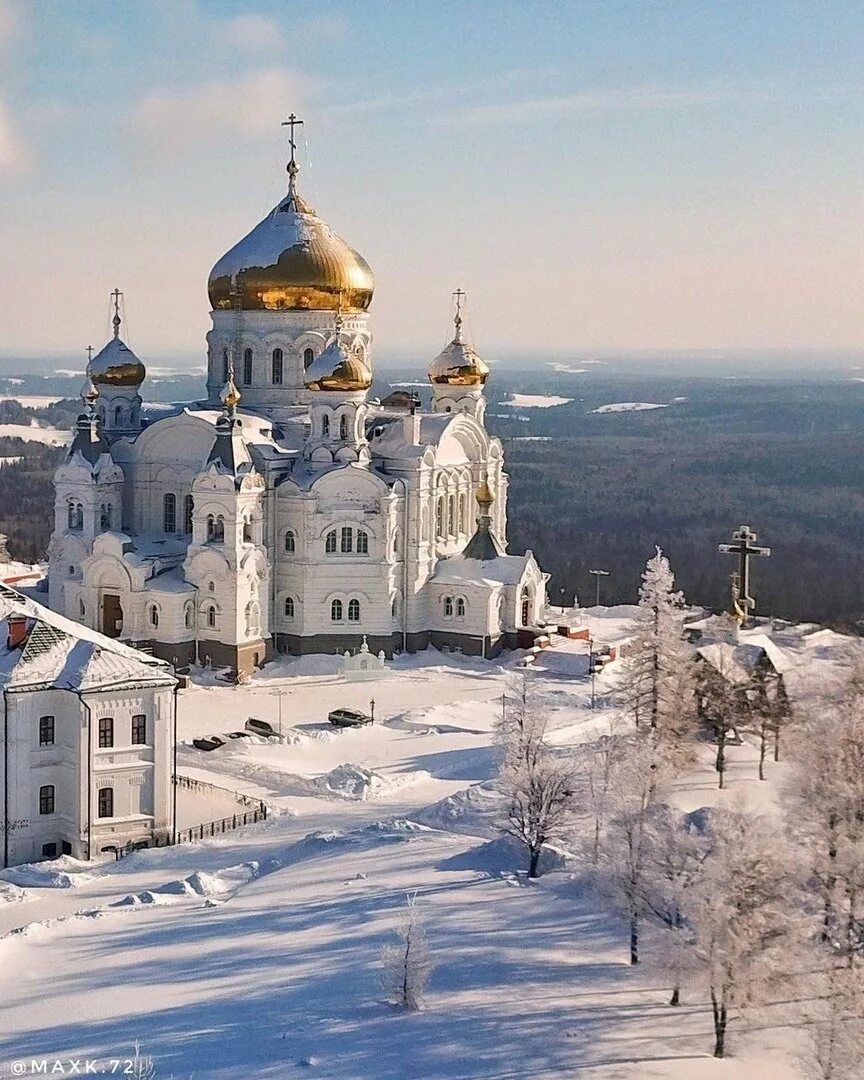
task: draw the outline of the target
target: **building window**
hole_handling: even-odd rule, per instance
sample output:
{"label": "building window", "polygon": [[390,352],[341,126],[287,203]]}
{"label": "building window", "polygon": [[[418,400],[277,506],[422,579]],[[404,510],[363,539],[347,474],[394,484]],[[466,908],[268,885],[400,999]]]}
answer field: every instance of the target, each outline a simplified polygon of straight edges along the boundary
{"label": "building window", "polygon": [[334,599],[331,604],[331,621],[336,622],[342,621],[343,613],[343,606],[341,600],[338,599]]}
{"label": "building window", "polygon": [[55,813],[55,789],[54,785],[45,785],[40,787],[39,792],[39,811],[40,815],[49,815]]}
{"label": "building window", "polygon": [[467,497],[465,493],[461,493],[459,499],[459,531],[463,534],[467,532]]}
{"label": "building window", "polygon": [[42,716],[39,720],[39,746],[49,746],[54,745],[55,739],[55,720],[54,716]]}
{"label": "building window", "polygon": [[114,811],[114,796],[113,788],[102,788],[98,790],[98,818],[108,818],[113,817]]}
{"label": "building window", "polygon": [[464,598],[460,597],[456,600],[456,616],[460,618],[464,617],[466,608],[465,602]]}
{"label": "building window", "polygon": [[156,604],[149,605],[149,622],[152,628],[157,628],[159,624],[159,610]]}
{"label": "building window", "polygon": [[142,745],[146,744],[146,715],[142,714],[132,715],[131,726],[131,743],[134,745]]}
{"label": "building window", "polygon": [[285,617],[289,619],[293,619],[295,615],[295,602],[293,597],[285,597],[284,608]]}
{"label": "building window", "polygon": [[281,348],[276,348],[272,351],[271,380],[274,385],[281,385],[283,381],[283,352]]}
{"label": "building window", "polygon": [[447,596],[444,600],[444,613],[445,617],[451,617],[453,614],[453,597]]}
{"label": "building window", "polygon": [[188,629],[193,627],[194,617],[194,607],[191,602],[187,602],[184,608],[184,626]]}
{"label": "building window", "polygon": [[253,372],[253,352],[251,348],[245,348],[243,355],[243,360],[242,383],[247,386],[251,385]]}
{"label": "building window", "polygon": [[245,520],[243,523],[243,542],[250,543],[253,541],[253,533],[251,520]]}
{"label": "building window", "polygon": [[100,531],[109,531],[112,527],[112,508],[110,504],[102,503],[100,509]]}
{"label": "building window", "polygon": [[330,417],[326,414],[322,416],[321,423],[321,433],[323,437],[329,436],[330,430]]}
{"label": "building window", "polygon": [[51,843],[47,843],[42,846],[42,856],[46,858],[55,858],[57,854],[57,844],[53,842]]}
{"label": "building window", "polygon": [[207,540],[214,542],[224,542],[224,519],[222,515],[215,517],[212,514],[207,516]]}
{"label": "building window", "polygon": [[194,497],[190,494],[186,494],[184,501],[184,533],[191,534],[193,530]]}
{"label": "building window", "polygon": [[222,370],[223,368],[222,379],[223,383],[227,383],[229,376],[229,350],[226,346],[223,350],[223,359]]}
{"label": "building window", "polygon": [[360,622],[360,603],[358,599],[352,598],[349,602],[347,611],[348,621],[355,622]]}
{"label": "building window", "polygon": [[114,411],[114,426],[118,427],[122,426],[123,411],[121,405],[116,405]]}
{"label": "building window", "polygon": [[444,500],[443,496],[437,499],[436,504],[436,531],[438,537],[443,537],[444,533]]}
{"label": "building window", "polygon": [[86,614],[86,609],[84,601],[79,596],[78,605],[79,611],[79,615],[83,618]]}
{"label": "building window", "polygon": [[163,531],[167,534],[172,534],[176,532],[176,496],[172,493],[166,493],[163,498]]}
{"label": "building window", "polygon": [[256,601],[250,601],[246,606],[245,612],[246,630],[247,636],[258,635],[260,628],[260,608]]}
{"label": "building window", "polygon": [[314,350],[311,348],[306,348],[303,353],[304,370],[308,370],[315,358]]}
{"label": "building window", "polygon": [[347,415],[343,414],[340,419],[340,423],[339,436],[341,440],[346,440],[348,437],[348,419]]}
{"label": "building window", "polygon": [[351,553],[353,546],[353,530],[349,527],[342,527],[341,531],[340,546],[341,553]]}
{"label": "building window", "polygon": [[337,542],[337,535],[335,530],[332,530],[327,533],[325,541],[325,552],[329,554],[336,552]]}
{"label": "building window", "polygon": [[368,544],[368,534],[363,530],[358,530],[356,538],[356,553],[366,555],[369,549]]}
{"label": "building window", "polygon": [[292,554],[295,553],[296,547],[295,533],[291,530],[287,530],[285,536],[284,549],[286,553]]}
{"label": "building window", "polygon": [[101,717],[98,722],[98,742],[99,748],[111,748],[114,744],[113,732],[114,726],[113,718],[109,717]]}
{"label": "building window", "polygon": [[211,604],[206,608],[206,614],[207,626],[210,628],[215,628],[216,624],[216,606]]}
{"label": "building window", "polygon": [[68,569],[67,567],[69,577],[72,578],[74,577],[76,572],[74,564],[69,564]]}
{"label": "building window", "polygon": [[68,529],[72,531],[80,531],[83,527],[83,507],[81,503],[70,502],[68,505]]}
{"label": "building window", "polygon": [[448,535],[454,535],[456,531],[456,502],[455,495],[451,494],[448,499]]}

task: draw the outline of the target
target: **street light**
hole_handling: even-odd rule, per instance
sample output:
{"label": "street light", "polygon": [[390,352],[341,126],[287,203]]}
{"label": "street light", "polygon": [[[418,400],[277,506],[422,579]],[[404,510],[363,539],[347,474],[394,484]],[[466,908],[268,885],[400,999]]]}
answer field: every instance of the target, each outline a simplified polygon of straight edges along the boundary
{"label": "street light", "polygon": [[595,707],[595,675],[596,667],[594,657],[594,639],[588,638],[589,656],[589,672],[591,679],[591,693],[590,706],[593,711]]}
{"label": "street light", "polygon": [[280,739],[283,735],[282,720],[282,699],[287,691],[283,688],[279,688],[273,691],[273,693],[278,699],[278,721]]}
{"label": "street light", "polygon": [[375,701],[374,696],[370,701],[370,720],[374,725],[375,713]]}
{"label": "street light", "polygon": [[596,606],[600,607],[600,585],[601,577],[606,577],[610,575],[609,570],[599,569],[590,569],[588,573],[595,577],[596,583]]}
{"label": "street light", "polygon": [[565,604],[564,600],[565,594],[565,587],[560,587],[561,603],[561,613],[563,618],[565,611]]}

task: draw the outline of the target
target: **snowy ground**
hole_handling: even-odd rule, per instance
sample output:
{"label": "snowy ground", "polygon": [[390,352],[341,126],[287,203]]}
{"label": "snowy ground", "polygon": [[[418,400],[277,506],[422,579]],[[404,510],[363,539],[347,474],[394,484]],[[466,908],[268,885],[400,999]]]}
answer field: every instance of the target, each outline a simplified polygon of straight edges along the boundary
{"label": "snowy ground", "polygon": [[[273,664],[248,687],[196,685],[180,693],[180,773],[263,798],[275,811],[267,822],[202,843],[140,853],[116,863],[80,864],[67,859],[0,874],[0,983],[3,1023],[0,1077],[13,1076],[12,1063],[33,1058],[123,1058],[137,1038],[157,1062],[157,1078],[275,1078],[303,1076],[342,1080],[587,1077],[596,1080],[802,1080],[786,1005],[733,1022],[734,1057],[721,1063],[710,1058],[710,1019],[705,1001],[691,995],[677,1011],[668,1007],[669,982],[650,959],[636,970],[628,967],[623,926],[568,863],[532,884],[515,872],[522,864],[494,828],[496,758],[490,738],[506,679],[517,661],[485,662],[427,653],[396,663],[386,677],[358,684],[341,681],[329,656]],[[437,964],[424,1012],[405,1016],[381,1001],[377,959],[408,893],[416,890]],[[610,709],[590,710],[585,641],[560,642],[541,658],[535,678],[557,744],[572,745],[594,739],[608,728]],[[755,751],[747,746],[730,748],[729,788],[722,796],[771,807],[783,766],[771,766],[771,782],[755,780]],[[249,715],[277,723],[281,689],[284,742],[240,738],[209,754],[190,747],[193,736],[240,730]],[[708,748],[697,769],[680,780],[675,799],[687,810],[718,799]],[[625,632],[631,611],[596,609],[580,617],[598,640],[615,641]],[[367,709],[374,695],[376,724],[360,730],[336,732],[326,724],[327,711],[340,704]],[[182,815],[220,817],[230,800],[189,800],[184,792]],[[605,704],[614,670],[598,677],[598,702]],[[824,660],[811,648],[807,662]]]}
{"label": "snowy ground", "polygon": [[40,425],[35,420],[29,425],[9,423],[0,424],[0,436],[20,438],[25,441],[34,441],[56,446],[68,445],[72,439],[71,432]]}

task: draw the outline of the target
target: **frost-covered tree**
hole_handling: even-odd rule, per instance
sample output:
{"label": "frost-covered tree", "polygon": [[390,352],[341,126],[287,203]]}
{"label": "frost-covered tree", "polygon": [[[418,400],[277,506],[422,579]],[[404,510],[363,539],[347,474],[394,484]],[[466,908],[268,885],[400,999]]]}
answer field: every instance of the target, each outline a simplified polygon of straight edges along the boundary
{"label": "frost-covered tree", "polygon": [[546,715],[540,707],[528,673],[523,671],[509,679],[502,700],[502,709],[495,726],[495,736],[503,762],[531,756],[544,743],[546,728]]}
{"label": "frost-covered tree", "polygon": [[685,607],[683,593],[674,589],[674,577],[667,559],[659,548],[647,564],[640,589],[638,611],[620,679],[618,697],[622,713],[631,719],[637,729],[646,728],[651,730],[654,742],[680,754],[687,751],[695,720],[695,707],[692,650],[683,638]]}
{"label": "frost-covered tree", "polygon": [[407,897],[405,908],[396,930],[396,941],[385,945],[381,952],[382,985],[390,1000],[408,1010],[416,1010],[422,1007],[425,991],[434,966],[426,937],[423,921],[414,894]]}
{"label": "frost-covered tree", "polygon": [[615,722],[611,722],[607,733],[594,742],[587,743],[579,749],[577,760],[577,773],[582,781],[580,792],[584,799],[585,806],[591,817],[590,857],[592,866],[597,867],[600,857],[601,841],[613,804],[613,783],[618,765],[626,748],[626,739]]}
{"label": "frost-covered tree", "polygon": [[740,741],[739,731],[749,718],[750,714],[745,685],[741,685],[740,674],[732,656],[732,647],[722,642],[706,648],[703,653],[707,658],[703,659],[698,669],[697,690],[698,714],[716,744],[715,769],[718,775],[718,787],[724,789],[727,764],[727,747],[732,740]]}
{"label": "frost-covered tree", "polygon": [[604,831],[600,852],[601,880],[611,887],[628,920],[630,964],[638,964],[641,920],[645,914],[649,848],[648,830],[651,816],[659,801],[659,794],[668,778],[666,762],[654,754],[650,746],[652,735],[650,729],[642,729],[623,740],[617,759],[614,763],[609,787],[610,795],[608,822]]}
{"label": "frost-covered tree", "polygon": [[135,1080],[155,1080],[156,1076],[156,1071],[152,1056],[143,1052],[138,1041],[134,1042],[134,1050],[133,1057],[129,1060],[128,1071],[124,1074],[131,1077]]}
{"label": "frost-covered tree", "polygon": [[832,958],[827,958],[826,968],[811,980],[812,999],[808,1011],[808,1032],[811,1052],[807,1055],[811,1075],[821,1080],[859,1080],[861,1073],[861,1059],[864,1042],[864,1016],[861,1006],[863,991],[861,972],[852,971]]}
{"label": "frost-covered tree", "polygon": [[727,1031],[731,1013],[760,998],[771,984],[782,977],[787,967],[785,952],[794,927],[795,905],[786,852],[774,824],[741,808],[714,808],[710,821],[710,848],[694,885],[683,892],[683,915],[693,934],[694,956],[709,991],[714,1025],[714,1057],[725,1056]]}

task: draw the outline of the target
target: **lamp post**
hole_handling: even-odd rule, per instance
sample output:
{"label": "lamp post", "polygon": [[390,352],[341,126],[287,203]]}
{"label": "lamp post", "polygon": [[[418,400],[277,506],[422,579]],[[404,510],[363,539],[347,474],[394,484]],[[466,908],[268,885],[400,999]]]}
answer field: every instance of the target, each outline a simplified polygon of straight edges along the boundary
{"label": "lamp post", "polygon": [[594,711],[595,705],[595,674],[594,649],[594,639],[588,638],[589,656],[589,672],[591,680],[591,689],[590,708]]}
{"label": "lamp post", "polygon": [[560,590],[561,600],[561,613],[563,618],[565,611],[564,595],[565,597],[565,588],[561,586]]}
{"label": "lamp post", "polygon": [[286,692],[284,688],[278,688],[272,692],[277,697],[278,703],[278,722],[280,740],[283,736],[282,717],[282,699]]}
{"label": "lamp post", "polygon": [[375,701],[374,696],[370,701],[370,720],[374,725],[375,715]]}
{"label": "lamp post", "polygon": [[602,577],[607,577],[611,574],[608,570],[600,569],[590,569],[588,573],[595,577],[596,583],[596,602],[595,606],[600,607],[600,582]]}

